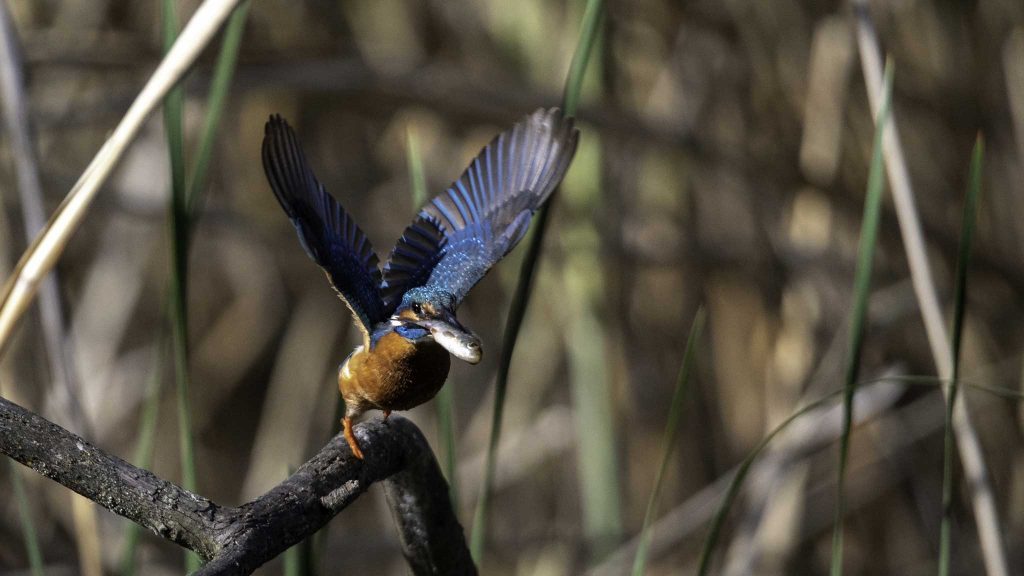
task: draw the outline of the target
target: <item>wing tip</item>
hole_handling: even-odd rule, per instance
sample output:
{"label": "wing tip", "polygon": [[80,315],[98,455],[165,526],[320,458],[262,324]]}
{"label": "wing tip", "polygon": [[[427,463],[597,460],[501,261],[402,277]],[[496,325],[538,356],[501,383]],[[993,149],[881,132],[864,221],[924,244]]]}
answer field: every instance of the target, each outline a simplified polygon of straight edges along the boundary
{"label": "wing tip", "polygon": [[570,159],[574,154],[578,140],[579,132],[575,125],[575,117],[566,115],[560,107],[539,108],[519,122],[526,125],[532,129],[540,132],[545,139],[550,139],[552,143],[557,143],[561,145],[549,148],[549,154],[557,154],[566,149],[570,150],[567,155]]}
{"label": "wing tip", "polygon": [[[379,259],[368,238],[351,216],[324,188],[310,168],[298,136],[282,115],[275,113],[269,116],[265,124],[262,151],[264,170],[272,191],[286,214],[296,228],[300,242],[306,252],[327,274],[329,281],[358,320],[364,331],[372,329],[373,324],[383,319],[379,290],[381,279]],[[337,251],[340,244],[345,253],[339,257]]]}
{"label": "wing tip", "polygon": [[286,119],[278,113],[273,113],[268,118],[265,124],[265,128],[264,132],[265,140],[268,138],[273,138],[293,132],[292,128]]}
{"label": "wing tip", "polygon": [[561,108],[557,107],[544,108],[540,107],[528,116],[529,123],[540,125],[555,138],[566,141],[575,141],[578,137],[579,131],[575,126],[575,117],[566,115]]}
{"label": "wing tip", "polygon": [[546,149],[542,152],[534,152],[543,160],[540,168],[536,172],[534,184],[539,189],[535,209],[544,203],[564,177],[575,154],[578,143],[579,131],[575,125],[575,117],[566,115],[558,106],[549,108],[539,108],[531,115],[530,122],[540,134],[541,145]]}
{"label": "wing tip", "polygon": [[263,167],[272,191],[289,218],[295,219],[296,213],[293,204],[296,200],[296,193],[306,186],[305,175],[308,170],[303,151],[294,132],[286,120],[278,114],[271,114],[266,123],[261,152]]}

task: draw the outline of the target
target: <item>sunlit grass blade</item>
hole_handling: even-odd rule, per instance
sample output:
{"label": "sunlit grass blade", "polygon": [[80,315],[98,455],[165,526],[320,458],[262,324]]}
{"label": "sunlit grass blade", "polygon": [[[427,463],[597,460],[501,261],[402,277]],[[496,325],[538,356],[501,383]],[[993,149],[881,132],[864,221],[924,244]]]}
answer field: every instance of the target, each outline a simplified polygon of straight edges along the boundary
{"label": "sunlit grass blade", "polygon": [[[284,572],[285,576],[300,576],[302,561],[300,548],[301,544],[290,547],[283,554]],[[292,466],[285,469],[285,478],[290,477],[293,472]]]}
{"label": "sunlit grass blade", "polygon": [[682,418],[683,404],[688,395],[690,375],[692,374],[696,348],[703,332],[705,317],[704,309],[700,308],[695,316],[687,342],[674,393],[671,401],[668,420],[662,440],[662,456],[652,492],[649,498],[640,535],[640,541],[632,570],[633,576],[641,576],[645,573],[650,536],[649,530],[656,514],[663,478],[674,449],[678,428]]}
{"label": "sunlit grass blade", "polygon": [[284,572],[285,576],[312,576],[316,574],[315,549],[322,544],[315,537],[324,531],[319,532],[306,538],[285,551],[283,555]]}
{"label": "sunlit grass blade", "polygon": [[[882,382],[902,383],[913,386],[932,386],[937,385],[949,386],[949,381],[930,375],[902,375],[898,376],[886,376],[879,378],[860,381],[857,386],[872,385]],[[958,388],[964,388],[990,394],[996,397],[1016,401],[1024,401],[1024,392],[1004,387],[974,382],[963,379],[959,379],[957,383]]]}
{"label": "sunlit grass blade", "polygon": [[710,560],[717,546],[719,536],[725,520],[756,458],[761,454],[771,441],[801,416],[823,405],[843,393],[843,390],[839,390],[805,406],[787,418],[761,440],[741,463],[729,485],[727,491],[720,501],[709,527],[708,533],[703,544],[698,567],[698,576],[706,576],[710,568]]}
{"label": "sunlit grass blade", "polygon": [[[506,322],[496,378],[495,398],[491,421],[491,428],[486,457],[484,480],[475,511],[470,547],[473,558],[478,564],[482,560],[487,529],[489,502],[495,478],[497,449],[501,434],[501,425],[511,360],[530,296],[533,279],[548,221],[548,206],[543,206],[534,217],[532,224],[533,231],[530,236]],[[568,76],[562,104],[567,115],[575,115],[586,70],[597,35],[604,8],[604,0],[588,0],[585,10],[580,34]]]}
{"label": "sunlit grass blade", "polygon": [[[582,506],[582,529],[590,562],[599,561],[620,545],[623,530],[620,476],[622,468],[619,462],[617,434],[621,429],[614,424],[616,411],[608,352],[612,347],[602,325],[603,308],[607,302],[606,287],[600,271],[603,267],[600,227],[592,219],[584,218],[565,223],[559,233],[566,237],[593,238],[566,253],[561,267],[566,319],[564,328],[569,364],[569,379],[576,432],[577,484]],[[576,177],[589,182],[589,193],[577,194],[569,203],[570,209],[592,211],[600,204],[607,191],[604,185],[604,160],[607,156],[606,139],[592,137],[595,144],[577,152]],[[600,47],[604,35],[597,35],[597,54],[592,60],[595,71],[589,78],[598,86],[602,85],[603,51]]]}
{"label": "sunlit grass blade", "polygon": [[32,575],[37,576],[44,576],[43,562],[36,529],[32,517],[30,504],[24,488],[18,465],[14,460],[8,459],[10,478],[18,508],[23,537]]}
{"label": "sunlit grass blade", "polygon": [[[437,411],[438,437],[444,451],[444,471],[449,484],[450,496],[454,510],[458,510],[458,495],[456,469],[457,465],[456,444],[454,426],[454,396],[451,382],[445,384],[434,398]],[[418,210],[426,201],[427,196],[426,181],[419,141],[414,130],[410,128],[407,134],[407,151],[408,167],[411,184],[412,201],[414,210]]]}
{"label": "sunlit grass blade", "polygon": [[966,304],[969,265],[982,182],[983,151],[984,145],[982,137],[979,135],[973,150],[963,214],[954,292],[954,306],[951,331],[952,377],[948,385],[947,401],[944,428],[943,485],[943,498],[938,569],[940,576],[948,576],[950,569],[951,530],[953,499],[955,439],[953,425],[953,414],[959,386],[961,341]]}
{"label": "sunlit grass blade", "polygon": [[425,172],[419,143],[419,139],[414,128],[410,127],[407,132],[407,154],[408,170],[411,183],[411,192],[413,209],[417,211],[424,205],[427,199],[427,188]]}
{"label": "sunlit grass blade", "polygon": [[854,283],[854,303],[851,315],[849,345],[845,375],[843,427],[840,442],[835,517],[833,530],[831,576],[841,576],[843,559],[843,519],[845,515],[845,479],[853,414],[853,398],[855,393],[866,326],[867,309],[870,290],[873,259],[876,246],[882,199],[885,183],[882,137],[888,119],[891,102],[893,73],[891,62],[886,65],[883,89],[883,102],[877,119],[872,152]]}
{"label": "sunlit grass blade", "polygon": [[600,26],[604,13],[604,0],[588,0],[584,12],[580,36],[571,62],[563,95],[563,105],[565,113],[570,116],[575,116],[583,87],[583,83],[593,50],[600,32]]}
{"label": "sunlit grass blade", "polygon": [[[620,471],[617,450],[617,435],[621,430],[614,425],[615,415],[607,357],[608,343],[602,328],[596,304],[604,300],[600,284],[601,276],[589,275],[585,271],[601,269],[597,246],[586,249],[576,250],[566,256],[563,275],[568,316],[565,329],[567,341],[572,343],[567,352],[569,360],[569,379],[576,432],[577,485],[582,507],[582,529],[590,561],[599,561],[619,545],[623,533]],[[591,224],[582,224],[581,229],[593,229]]]}
{"label": "sunlit grass blade", "polygon": [[300,576],[300,566],[301,562],[299,556],[299,546],[297,545],[288,549],[283,553],[284,575],[287,576]]}

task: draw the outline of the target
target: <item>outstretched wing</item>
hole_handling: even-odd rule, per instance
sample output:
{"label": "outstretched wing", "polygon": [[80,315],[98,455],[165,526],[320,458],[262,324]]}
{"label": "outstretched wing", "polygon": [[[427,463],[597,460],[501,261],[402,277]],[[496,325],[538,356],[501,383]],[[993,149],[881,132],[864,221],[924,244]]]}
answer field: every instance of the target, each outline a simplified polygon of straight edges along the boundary
{"label": "outstretched wing", "polygon": [[458,304],[481,278],[523,238],[533,214],[547,199],[563,178],[575,152],[578,134],[571,119],[554,109],[540,109],[501,134],[482,150],[458,180],[444,193],[434,198],[427,204],[396,246],[384,270],[384,289],[387,313],[393,312],[404,292],[413,287],[429,285],[453,294]]}
{"label": "outstretched wing", "polygon": [[333,286],[361,324],[364,335],[372,332],[374,324],[386,318],[380,294],[381,273],[378,267],[378,259],[368,239],[351,217],[317,180],[309,166],[292,128],[279,115],[273,115],[266,124],[262,152],[264,170],[275,195],[296,229],[300,241],[307,253],[326,273]]}

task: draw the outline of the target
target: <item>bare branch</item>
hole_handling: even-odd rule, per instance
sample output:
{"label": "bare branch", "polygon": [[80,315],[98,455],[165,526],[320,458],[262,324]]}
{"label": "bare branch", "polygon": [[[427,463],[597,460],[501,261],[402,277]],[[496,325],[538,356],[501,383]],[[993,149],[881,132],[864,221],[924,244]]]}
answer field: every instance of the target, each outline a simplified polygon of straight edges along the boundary
{"label": "bare branch", "polygon": [[365,462],[353,458],[342,436],[336,437],[289,478],[260,497],[237,508],[221,506],[94,447],[76,435],[7,400],[0,397],[0,452],[169,540],[193,550],[209,562],[197,574],[207,575],[246,574],[317,531],[374,483],[382,480],[399,530],[403,550],[415,574],[476,574],[460,525],[452,512],[447,486],[427,442],[413,422],[394,416],[386,423],[377,419],[357,426],[356,432],[367,456]]}

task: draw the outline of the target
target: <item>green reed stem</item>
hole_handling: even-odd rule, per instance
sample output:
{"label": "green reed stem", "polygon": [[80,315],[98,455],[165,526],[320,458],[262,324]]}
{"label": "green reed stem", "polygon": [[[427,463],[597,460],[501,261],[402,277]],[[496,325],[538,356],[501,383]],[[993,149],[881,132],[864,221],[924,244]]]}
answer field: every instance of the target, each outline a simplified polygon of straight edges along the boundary
{"label": "green reed stem", "polygon": [[678,428],[682,418],[683,406],[690,387],[689,382],[696,356],[696,347],[702,335],[706,317],[704,309],[700,308],[695,316],[687,342],[670,407],[669,418],[662,439],[662,456],[652,492],[649,498],[640,535],[640,541],[632,570],[632,576],[641,576],[645,573],[650,539],[650,527],[656,514],[658,501],[664,476],[674,449]]}
{"label": "green reed stem", "polygon": [[[153,369],[147,381],[144,407],[138,430],[138,440],[132,462],[139,467],[148,470],[152,461],[161,395],[164,365],[166,360],[165,332],[160,330],[154,356]],[[124,529],[125,546],[122,555],[120,570],[121,576],[134,576],[136,569],[136,552],[141,533],[139,525],[133,522],[127,522]]]}
{"label": "green reed stem", "polygon": [[194,216],[196,204],[201,191],[205,189],[207,181],[207,175],[214,146],[235,71],[240,47],[251,2],[246,0],[237,7],[226,24],[222,43],[215,66],[207,102],[207,108],[203,129],[189,186],[186,200],[190,216]]}
{"label": "green reed stem", "polygon": [[[446,383],[437,394],[435,401],[437,413],[438,437],[444,451],[444,469],[449,485],[450,498],[454,509],[458,510],[457,460],[454,424],[454,396],[451,383]],[[410,129],[407,134],[407,151],[408,169],[410,177],[413,208],[417,211],[426,202],[427,190],[426,178],[418,139],[414,130]]]}
{"label": "green reed stem", "polygon": [[45,572],[36,529],[32,516],[31,505],[24,488],[18,465],[14,460],[8,459],[10,477],[18,510],[26,552],[29,560],[30,569],[33,576],[44,576]]}
{"label": "green reed stem", "polygon": [[[192,180],[187,185],[183,122],[184,97],[181,86],[176,87],[165,96],[164,115],[171,169],[172,191],[169,210],[169,226],[171,238],[171,256],[170,317],[176,389],[176,399],[182,472],[182,487],[192,491],[196,490],[196,471],[190,402],[190,391],[187,296],[189,244],[194,223],[193,210],[205,181],[215,138],[232,79],[249,3],[239,5],[230,19],[216,64],[201,141]],[[162,0],[164,51],[168,51],[177,37],[179,26],[173,0]],[[199,557],[189,551],[186,555],[186,570],[191,573],[200,566]]]}
{"label": "green reed stem", "polygon": [[850,338],[845,377],[843,424],[840,445],[836,502],[832,546],[831,576],[842,576],[843,544],[843,519],[845,515],[845,480],[853,415],[853,401],[860,365],[860,360],[866,328],[866,319],[874,252],[876,247],[881,208],[881,200],[885,185],[884,162],[882,147],[882,136],[888,120],[892,94],[892,66],[890,62],[886,65],[883,90],[883,102],[877,119],[863,217],[854,286],[854,306],[851,313]]}
{"label": "green reed stem", "polygon": [[[502,419],[512,356],[531,293],[533,280],[547,226],[549,201],[547,205],[540,207],[533,221],[534,230],[529,240],[506,322],[496,379],[495,398],[491,421],[491,428],[486,457],[484,481],[475,512],[470,547],[473,558],[478,564],[482,561],[487,530],[489,502],[492,494],[496,468],[497,448],[500,442]],[[587,66],[599,29],[599,24],[604,11],[604,0],[588,0],[584,13],[580,37],[570,67],[562,102],[566,115],[575,115]]]}
{"label": "green reed stem", "polygon": [[970,168],[968,187],[963,212],[954,295],[954,310],[951,333],[952,367],[952,377],[948,385],[948,389],[944,428],[943,485],[943,497],[938,570],[940,576],[948,576],[950,572],[951,531],[954,488],[954,468],[955,440],[953,424],[954,405],[957,398],[963,325],[966,308],[966,298],[970,258],[981,190],[984,146],[983,139],[979,134],[973,150]]}
{"label": "green reed stem", "polygon": [[[196,477],[189,390],[187,327],[187,298],[188,222],[183,134],[183,93],[180,85],[169,92],[164,102],[164,120],[170,160],[172,189],[169,211],[169,227],[171,238],[171,323],[176,390],[179,447],[182,472],[182,486],[189,491],[196,490]],[[163,0],[162,5],[164,47],[165,53],[169,50],[177,36],[179,24],[173,0]],[[201,565],[197,555],[191,552],[186,552],[186,570],[191,573]]]}

